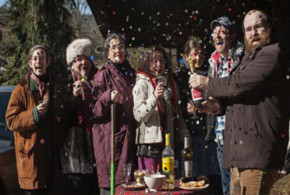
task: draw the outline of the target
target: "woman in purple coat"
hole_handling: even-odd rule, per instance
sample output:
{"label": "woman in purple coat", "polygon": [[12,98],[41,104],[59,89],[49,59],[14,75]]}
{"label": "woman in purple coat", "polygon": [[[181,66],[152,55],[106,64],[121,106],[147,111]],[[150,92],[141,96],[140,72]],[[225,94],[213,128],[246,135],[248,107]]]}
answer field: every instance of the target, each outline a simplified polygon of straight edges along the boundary
{"label": "woman in purple coat", "polygon": [[125,57],[125,38],[118,34],[112,34],[107,37],[104,48],[107,61],[96,74],[94,77],[93,88],[93,95],[94,101],[92,105],[92,110],[94,115],[93,136],[94,153],[96,162],[99,186],[101,189],[101,194],[109,194],[110,190],[110,153],[111,149],[110,145],[111,133],[111,120],[110,105],[114,102],[116,105],[116,112],[115,123],[116,127],[115,132],[115,184],[117,185],[125,182],[125,176],[122,169],[122,165],[129,163],[133,163],[135,155],[135,146],[134,142],[135,136],[135,121],[133,115],[133,100],[132,91],[135,81],[135,73],[133,67],[132,69]]}

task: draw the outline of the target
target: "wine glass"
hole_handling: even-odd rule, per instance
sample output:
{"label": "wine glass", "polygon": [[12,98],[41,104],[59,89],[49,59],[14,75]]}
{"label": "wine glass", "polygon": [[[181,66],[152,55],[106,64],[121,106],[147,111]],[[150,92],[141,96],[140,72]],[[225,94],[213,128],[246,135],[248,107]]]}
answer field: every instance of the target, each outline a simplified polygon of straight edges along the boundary
{"label": "wine glass", "polygon": [[131,175],[132,165],[132,163],[127,163],[122,165],[123,175],[124,173],[126,183],[129,183],[129,179]]}

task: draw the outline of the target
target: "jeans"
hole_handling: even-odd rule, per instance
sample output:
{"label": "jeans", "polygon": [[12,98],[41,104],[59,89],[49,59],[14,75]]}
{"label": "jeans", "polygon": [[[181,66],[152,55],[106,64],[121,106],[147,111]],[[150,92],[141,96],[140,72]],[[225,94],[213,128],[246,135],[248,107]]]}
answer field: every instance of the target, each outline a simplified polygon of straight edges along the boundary
{"label": "jeans", "polygon": [[231,183],[230,170],[229,168],[224,168],[222,167],[223,157],[223,144],[222,146],[219,142],[217,145],[217,156],[220,168],[221,177],[222,181],[222,185],[223,193],[225,195],[229,195],[230,193],[230,187]]}

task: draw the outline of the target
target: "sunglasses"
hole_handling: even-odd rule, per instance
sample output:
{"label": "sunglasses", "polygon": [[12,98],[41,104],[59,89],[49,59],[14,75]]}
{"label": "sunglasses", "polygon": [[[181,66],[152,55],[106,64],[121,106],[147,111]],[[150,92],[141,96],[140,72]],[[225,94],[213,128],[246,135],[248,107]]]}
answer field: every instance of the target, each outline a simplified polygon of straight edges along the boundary
{"label": "sunglasses", "polygon": [[90,58],[89,60],[87,56],[76,56],[78,57],[74,58],[73,62],[75,63],[78,62],[82,62],[84,60],[86,62],[90,62]]}

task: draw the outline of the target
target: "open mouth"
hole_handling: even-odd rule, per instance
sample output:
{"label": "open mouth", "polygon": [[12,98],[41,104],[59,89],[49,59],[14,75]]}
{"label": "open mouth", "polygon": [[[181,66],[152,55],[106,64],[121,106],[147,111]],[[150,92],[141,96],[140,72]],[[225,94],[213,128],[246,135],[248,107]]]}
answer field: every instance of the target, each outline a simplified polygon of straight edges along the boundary
{"label": "open mouth", "polygon": [[218,45],[223,46],[224,44],[225,43],[221,40],[219,40],[215,41],[215,44]]}

